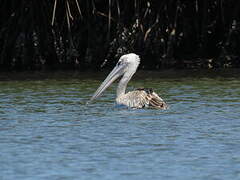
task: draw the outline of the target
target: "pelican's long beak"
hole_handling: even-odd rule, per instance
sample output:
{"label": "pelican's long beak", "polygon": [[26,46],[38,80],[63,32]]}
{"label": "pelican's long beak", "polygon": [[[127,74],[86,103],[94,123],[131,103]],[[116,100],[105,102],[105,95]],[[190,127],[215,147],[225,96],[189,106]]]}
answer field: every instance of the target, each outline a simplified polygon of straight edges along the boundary
{"label": "pelican's long beak", "polygon": [[92,97],[91,97],[90,101],[92,101],[101,95],[115,80],[122,75],[123,75],[124,71],[124,70],[126,66],[125,64],[119,64],[121,65],[116,65],[114,69],[111,72],[100,86],[96,91]]}

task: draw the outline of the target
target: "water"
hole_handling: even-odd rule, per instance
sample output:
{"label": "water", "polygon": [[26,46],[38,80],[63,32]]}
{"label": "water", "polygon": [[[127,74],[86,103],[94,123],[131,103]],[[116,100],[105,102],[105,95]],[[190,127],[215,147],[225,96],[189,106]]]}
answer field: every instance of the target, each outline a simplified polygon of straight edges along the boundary
{"label": "water", "polygon": [[10,78],[6,75],[2,75],[0,83],[0,180],[33,179],[49,179],[53,180],[66,179],[82,179],[86,180],[113,179],[175,179],[191,180],[210,179],[240,179],[240,79],[238,75],[230,76],[214,74],[205,75],[183,74],[178,75],[162,73],[143,73],[139,72],[129,84],[129,89],[136,87],[152,87],[170,105],[170,109],[163,111],[147,109],[137,110],[122,108],[116,108],[113,103],[116,84],[106,91],[104,95],[92,104],[84,105],[94,92],[105,76],[100,74],[87,75],[66,73],[67,74],[53,74],[46,76],[27,74],[14,75]]}

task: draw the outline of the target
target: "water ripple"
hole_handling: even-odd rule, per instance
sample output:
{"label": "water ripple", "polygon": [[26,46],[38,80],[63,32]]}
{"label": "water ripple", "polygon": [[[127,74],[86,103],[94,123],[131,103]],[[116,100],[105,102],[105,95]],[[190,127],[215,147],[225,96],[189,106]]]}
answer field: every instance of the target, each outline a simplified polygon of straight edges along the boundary
{"label": "water ripple", "polygon": [[0,82],[0,159],[1,179],[8,179],[186,179],[233,179],[240,178],[240,161],[239,156],[240,142],[239,138],[240,134],[240,80],[236,78],[170,78],[137,79],[129,84],[129,88],[140,86],[143,82],[148,87],[152,87],[155,91],[160,93],[170,106],[167,111],[147,110],[130,110],[126,108],[119,108],[114,105],[115,84],[98,101],[85,105],[101,81],[97,79],[50,79],[21,81],[6,81]]}

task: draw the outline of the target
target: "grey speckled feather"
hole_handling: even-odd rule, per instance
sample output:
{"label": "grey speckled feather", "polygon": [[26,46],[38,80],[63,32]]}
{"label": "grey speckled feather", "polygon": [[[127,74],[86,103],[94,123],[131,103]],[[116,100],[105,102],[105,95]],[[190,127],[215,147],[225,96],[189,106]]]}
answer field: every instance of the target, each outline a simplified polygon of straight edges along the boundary
{"label": "grey speckled feather", "polygon": [[161,97],[160,97],[151,89],[147,89],[141,88],[143,89],[138,89],[127,93],[121,96],[116,99],[117,104],[120,104],[125,105],[132,108],[150,108],[163,109],[167,109],[167,105],[166,104]]}

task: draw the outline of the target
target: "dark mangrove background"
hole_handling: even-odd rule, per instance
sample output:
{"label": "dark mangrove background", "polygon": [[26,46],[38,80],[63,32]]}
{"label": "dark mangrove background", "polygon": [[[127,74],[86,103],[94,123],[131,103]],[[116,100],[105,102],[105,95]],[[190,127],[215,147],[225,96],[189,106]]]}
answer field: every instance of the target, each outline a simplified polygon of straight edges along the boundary
{"label": "dark mangrove background", "polygon": [[188,68],[202,68],[206,69],[227,68],[240,68],[240,0],[127,0],[89,0],[1,0],[0,11],[0,71],[25,70],[54,70],[58,69],[67,70],[71,69],[84,70],[97,70],[104,68],[111,67],[123,53],[134,52],[140,55],[142,59],[140,68],[145,69]]}

